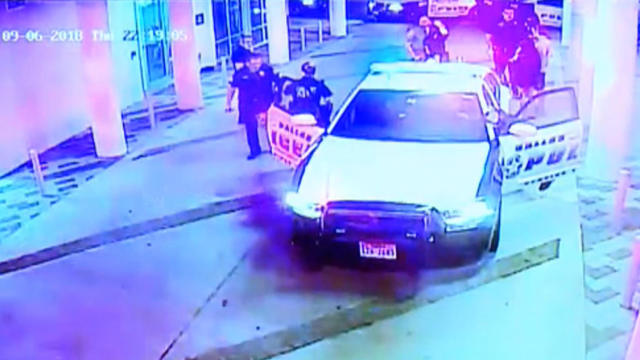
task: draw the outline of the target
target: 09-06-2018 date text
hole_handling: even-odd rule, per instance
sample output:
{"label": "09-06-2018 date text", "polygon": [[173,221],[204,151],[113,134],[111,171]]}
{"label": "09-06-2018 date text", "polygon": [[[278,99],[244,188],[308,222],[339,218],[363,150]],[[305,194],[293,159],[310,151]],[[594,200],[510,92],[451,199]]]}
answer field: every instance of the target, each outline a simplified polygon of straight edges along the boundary
{"label": "09-06-2018 date text", "polygon": [[133,42],[139,41],[144,42],[173,41],[187,41],[189,38],[185,30],[148,30],[143,32],[136,30],[125,30],[115,33],[100,29],[93,30],[88,33],[85,31],[78,29],[50,30],[34,30],[0,29],[0,43],[15,43],[22,42],[37,43],[41,42],[64,43],[82,42],[86,40],[100,42],[110,41]]}

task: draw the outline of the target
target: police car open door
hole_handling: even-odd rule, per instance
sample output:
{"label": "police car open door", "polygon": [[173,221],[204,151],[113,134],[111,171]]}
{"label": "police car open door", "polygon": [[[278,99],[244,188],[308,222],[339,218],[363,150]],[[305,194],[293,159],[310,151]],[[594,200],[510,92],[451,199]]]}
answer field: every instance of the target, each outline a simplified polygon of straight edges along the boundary
{"label": "police car open door", "polygon": [[503,178],[503,194],[530,186],[543,190],[550,185],[553,180],[572,173],[577,169],[581,162],[582,124],[579,118],[576,96],[573,88],[565,87],[541,92],[528,101],[514,116],[510,116],[500,136],[501,157],[500,161]]}

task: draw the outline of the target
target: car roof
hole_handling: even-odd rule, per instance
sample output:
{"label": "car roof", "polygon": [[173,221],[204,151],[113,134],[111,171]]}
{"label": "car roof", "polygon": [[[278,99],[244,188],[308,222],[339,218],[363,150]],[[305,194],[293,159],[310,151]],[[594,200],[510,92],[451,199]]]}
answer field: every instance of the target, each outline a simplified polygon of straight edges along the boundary
{"label": "car roof", "polygon": [[457,62],[441,63],[406,61],[398,62],[376,63],[370,64],[370,74],[383,73],[400,73],[423,74],[455,74],[481,78],[485,75],[490,72],[489,68],[482,65]]}
{"label": "car roof", "polygon": [[421,63],[398,63],[388,63],[384,64],[372,64],[370,72],[359,86],[361,90],[386,90],[409,91],[419,91],[432,94],[455,93],[480,93],[484,82],[483,76],[489,72],[488,68],[469,64],[438,64],[425,66]]}

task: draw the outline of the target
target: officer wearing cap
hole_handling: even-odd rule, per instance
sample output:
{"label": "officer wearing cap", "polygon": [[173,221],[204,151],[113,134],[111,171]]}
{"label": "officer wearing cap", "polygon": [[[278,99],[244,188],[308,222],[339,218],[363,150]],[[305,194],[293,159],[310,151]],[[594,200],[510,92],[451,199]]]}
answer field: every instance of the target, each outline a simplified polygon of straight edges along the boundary
{"label": "officer wearing cap", "polygon": [[312,62],[308,61],[302,64],[301,69],[303,76],[299,79],[288,85],[284,90],[285,95],[292,95],[292,100],[289,106],[289,112],[292,114],[311,114],[315,116],[319,125],[324,127],[328,126],[332,107],[330,100],[332,93],[324,82],[315,78],[316,68]]}

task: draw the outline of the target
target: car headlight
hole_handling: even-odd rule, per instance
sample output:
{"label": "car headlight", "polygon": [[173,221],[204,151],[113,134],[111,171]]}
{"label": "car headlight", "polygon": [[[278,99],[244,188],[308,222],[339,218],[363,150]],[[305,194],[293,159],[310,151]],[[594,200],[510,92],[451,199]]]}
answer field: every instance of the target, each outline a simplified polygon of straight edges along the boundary
{"label": "car headlight", "polygon": [[391,2],[388,6],[388,10],[392,12],[399,12],[403,10],[403,6],[401,3],[397,2]]}
{"label": "car headlight", "polygon": [[441,212],[445,223],[447,232],[463,231],[477,228],[482,223],[490,216],[491,216],[495,213],[484,200],[477,200],[469,204],[459,208],[447,210]]}
{"label": "car headlight", "polygon": [[293,192],[290,192],[285,195],[285,202],[290,209],[296,214],[303,217],[312,219],[316,219],[321,217],[324,208],[324,204],[317,203],[304,198],[304,197],[297,193]]}

